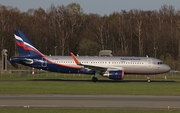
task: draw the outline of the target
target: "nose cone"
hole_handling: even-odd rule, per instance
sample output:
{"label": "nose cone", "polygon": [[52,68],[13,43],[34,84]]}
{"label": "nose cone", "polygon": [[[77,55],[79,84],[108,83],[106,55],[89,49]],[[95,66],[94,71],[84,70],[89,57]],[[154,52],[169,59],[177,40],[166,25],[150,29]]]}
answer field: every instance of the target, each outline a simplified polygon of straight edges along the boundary
{"label": "nose cone", "polygon": [[167,72],[168,72],[172,69],[167,65],[164,66],[164,71]]}

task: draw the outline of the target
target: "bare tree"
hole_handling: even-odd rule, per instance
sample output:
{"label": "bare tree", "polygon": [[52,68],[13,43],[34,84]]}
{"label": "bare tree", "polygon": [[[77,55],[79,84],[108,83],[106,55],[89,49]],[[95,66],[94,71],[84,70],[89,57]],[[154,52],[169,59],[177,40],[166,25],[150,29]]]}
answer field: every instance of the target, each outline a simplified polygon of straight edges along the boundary
{"label": "bare tree", "polygon": [[142,25],[143,19],[142,21],[143,18],[140,11],[136,10],[133,12],[135,12],[136,18],[136,26],[134,26],[135,28],[134,34],[138,37],[138,44],[139,52],[139,56],[142,56],[143,54],[143,43],[142,30]]}

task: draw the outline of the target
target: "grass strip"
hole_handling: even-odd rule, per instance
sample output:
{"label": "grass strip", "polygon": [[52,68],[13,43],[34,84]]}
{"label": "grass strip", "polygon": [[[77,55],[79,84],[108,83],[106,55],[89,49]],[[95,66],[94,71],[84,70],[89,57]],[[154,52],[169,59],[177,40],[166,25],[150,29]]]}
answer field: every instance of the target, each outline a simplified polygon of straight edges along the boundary
{"label": "grass strip", "polygon": [[14,81],[10,82],[0,82],[0,94],[96,94],[100,95],[105,94],[125,95],[156,95],[179,96],[180,94],[180,86],[178,82],[178,84],[169,82],[153,82],[151,83],[143,82],[99,82],[95,83],[91,82],[66,82],[60,81],[62,82],[56,81],[23,81],[19,82]]}
{"label": "grass strip", "polygon": [[110,110],[104,109],[106,110],[100,109],[28,109],[30,108],[26,109],[22,108],[23,109],[18,108],[14,109],[10,108],[6,109],[8,108],[2,108],[0,111],[3,113],[60,113],[58,112],[63,113],[170,113],[168,112],[179,113],[180,111],[178,110],[124,110],[114,109],[112,110],[108,109]]}

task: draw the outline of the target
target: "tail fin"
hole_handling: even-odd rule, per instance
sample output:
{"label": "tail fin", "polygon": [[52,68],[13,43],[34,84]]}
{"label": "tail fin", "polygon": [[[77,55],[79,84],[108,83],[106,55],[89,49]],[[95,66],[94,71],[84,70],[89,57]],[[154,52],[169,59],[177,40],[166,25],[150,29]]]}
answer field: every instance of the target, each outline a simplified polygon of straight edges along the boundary
{"label": "tail fin", "polygon": [[14,30],[14,34],[16,41],[17,49],[18,47],[19,56],[22,57],[27,56],[25,57],[30,56],[37,56],[35,57],[42,56],[40,57],[44,56],[41,52],[36,49],[34,45],[29,39],[23,32],[24,31],[18,30]]}

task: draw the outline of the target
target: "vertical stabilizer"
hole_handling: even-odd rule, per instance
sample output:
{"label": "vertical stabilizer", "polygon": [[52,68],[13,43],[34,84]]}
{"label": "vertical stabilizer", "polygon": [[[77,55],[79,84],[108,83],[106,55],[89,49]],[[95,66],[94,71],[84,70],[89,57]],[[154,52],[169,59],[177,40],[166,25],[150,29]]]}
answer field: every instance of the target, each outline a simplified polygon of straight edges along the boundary
{"label": "vertical stabilizer", "polygon": [[23,32],[24,31],[19,30],[15,30],[14,33],[15,38],[16,42],[16,43],[20,57],[21,57],[30,56],[28,57],[32,56],[41,57],[44,55],[42,53],[38,51],[34,45],[29,39]]}

